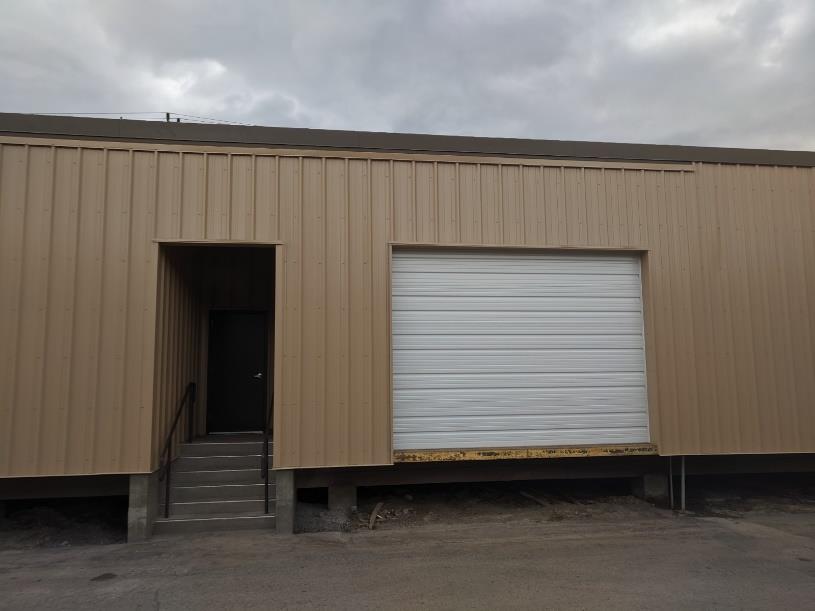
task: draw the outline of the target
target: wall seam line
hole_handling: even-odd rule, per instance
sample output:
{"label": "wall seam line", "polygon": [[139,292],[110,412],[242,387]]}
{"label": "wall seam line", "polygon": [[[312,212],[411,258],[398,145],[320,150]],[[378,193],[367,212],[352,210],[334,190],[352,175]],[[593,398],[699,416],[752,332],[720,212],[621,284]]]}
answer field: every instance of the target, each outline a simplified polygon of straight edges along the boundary
{"label": "wall seam line", "polygon": [[49,231],[48,250],[47,254],[42,260],[46,261],[45,272],[45,286],[43,319],[42,323],[43,331],[43,337],[40,349],[41,357],[39,380],[40,385],[38,407],[38,417],[36,427],[36,434],[34,458],[34,471],[39,473],[42,462],[43,447],[42,440],[42,430],[43,414],[45,407],[46,356],[50,327],[50,319],[51,279],[54,233],[56,162],[56,147],[50,147],[50,161],[51,169],[49,195]]}
{"label": "wall seam line", "polygon": [[[24,276],[26,253],[26,225],[28,221],[28,209],[30,161],[30,145],[24,145],[25,155],[25,164],[23,172],[22,216],[21,225],[18,277],[16,301],[17,305],[15,315],[16,320],[14,335],[15,356],[20,354],[22,332],[21,327],[24,287],[25,280]],[[19,398],[19,380],[20,370],[16,357],[12,362],[12,374],[10,378],[12,386],[12,403],[9,418],[9,442],[7,446],[8,458],[6,462],[13,473],[14,468],[15,420]]]}

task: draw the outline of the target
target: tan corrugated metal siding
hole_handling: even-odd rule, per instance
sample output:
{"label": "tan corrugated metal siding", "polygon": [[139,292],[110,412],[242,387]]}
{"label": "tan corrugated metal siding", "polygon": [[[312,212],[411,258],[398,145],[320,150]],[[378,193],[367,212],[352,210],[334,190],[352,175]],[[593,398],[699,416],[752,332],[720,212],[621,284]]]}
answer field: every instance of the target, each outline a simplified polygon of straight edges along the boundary
{"label": "tan corrugated metal siding", "polygon": [[152,365],[155,307],[155,248],[150,240],[154,230],[153,213],[155,205],[155,154],[95,149],[5,145],[0,149],[0,298],[3,304],[0,319],[0,475],[80,474],[145,471],[149,463],[152,396]]}
{"label": "tan corrugated metal siding", "polygon": [[[275,422],[276,467],[295,467],[390,463],[391,455],[389,286],[390,242],[453,245],[646,249],[644,270],[647,356],[651,429],[662,453],[815,452],[815,375],[815,255],[813,251],[815,171],[810,168],[720,165],[685,166],[505,159],[375,153],[268,151],[141,144],[130,150],[124,145],[57,141],[8,139],[0,151],[0,393],[0,475],[139,472],[155,464],[154,356],[178,353],[154,349],[159,250],[153,239],[283,242],[280,380]],[[155,367],[156,376],[168,376],[164,359]],[[160,407],[157,421],[166,422],[166,407]]]}
{"label": "tan corrugated metal siding", "polygon": [[[195,268],[191,253],[186,251],[164,250],[159,253],[155,377],[153,407],[152,448],[153,468],[157,467],[158,452],[162,451],[181,399],[189,382],[199,382],[198,373],[200,350],[201,306],[200,295],[194,275]],[[187,431],[189,412],[186,408],[181,415],[174,436],[175,448],[184,439]]]}

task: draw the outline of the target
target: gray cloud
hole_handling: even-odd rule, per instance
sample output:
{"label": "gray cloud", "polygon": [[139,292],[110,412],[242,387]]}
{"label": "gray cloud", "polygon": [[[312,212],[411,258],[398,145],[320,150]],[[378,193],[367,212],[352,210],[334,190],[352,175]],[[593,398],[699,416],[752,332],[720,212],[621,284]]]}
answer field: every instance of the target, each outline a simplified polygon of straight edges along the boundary
{"label": "gray cloud", "polygon": [[6,4],[0,30],[0,110],[19,112],[112,112],[167,111],[269,125],[502,136],[815,149],[815,6],[810,0],[657,0],[483,1],[471,0],[337,1],[95,0],[24,0]]}

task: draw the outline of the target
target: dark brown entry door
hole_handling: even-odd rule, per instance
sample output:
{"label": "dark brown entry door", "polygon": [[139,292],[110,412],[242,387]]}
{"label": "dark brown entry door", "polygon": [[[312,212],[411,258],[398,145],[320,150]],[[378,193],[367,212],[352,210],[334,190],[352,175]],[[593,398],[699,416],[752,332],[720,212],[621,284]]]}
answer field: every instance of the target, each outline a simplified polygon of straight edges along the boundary
{"label": "dark brown entry door", "polygon": [[267,318],[265,312],[212,311],[210,317],[208,365],[207,432],[261,431],[264,427],[267,380]]}

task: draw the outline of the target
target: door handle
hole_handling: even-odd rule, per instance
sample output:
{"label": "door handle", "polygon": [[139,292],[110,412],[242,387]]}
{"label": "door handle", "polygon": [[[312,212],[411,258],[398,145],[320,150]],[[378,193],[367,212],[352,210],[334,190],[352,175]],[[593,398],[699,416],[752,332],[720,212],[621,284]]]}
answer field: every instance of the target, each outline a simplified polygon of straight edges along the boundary
{"label": "door handle", "polygon": [[263,378],[263,373],[261,372],[255,373],[252,377],[259,380]]}

